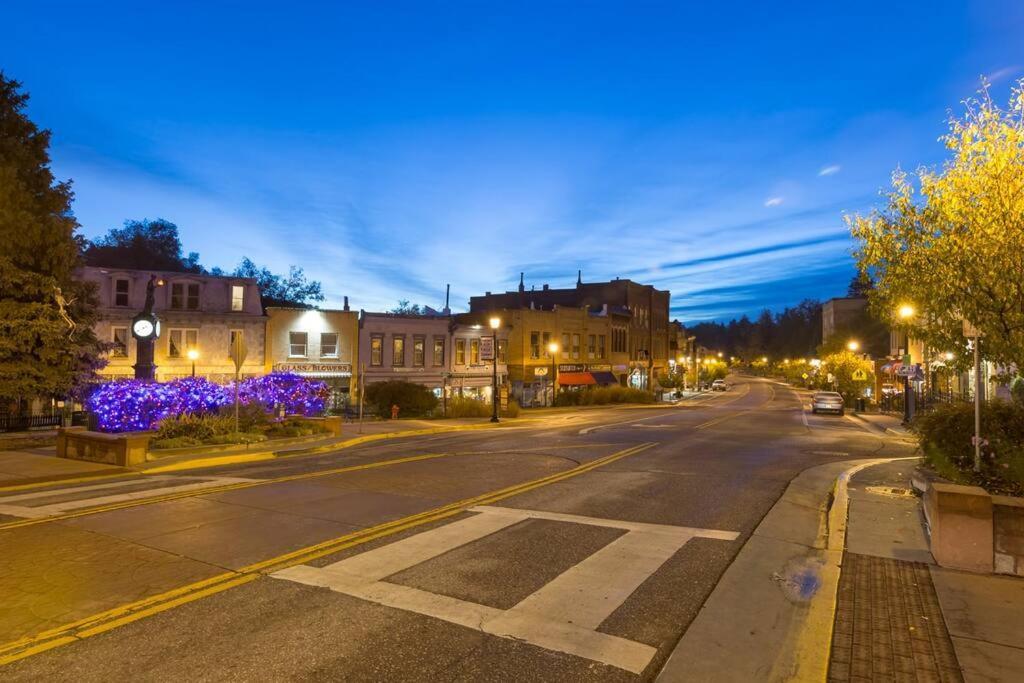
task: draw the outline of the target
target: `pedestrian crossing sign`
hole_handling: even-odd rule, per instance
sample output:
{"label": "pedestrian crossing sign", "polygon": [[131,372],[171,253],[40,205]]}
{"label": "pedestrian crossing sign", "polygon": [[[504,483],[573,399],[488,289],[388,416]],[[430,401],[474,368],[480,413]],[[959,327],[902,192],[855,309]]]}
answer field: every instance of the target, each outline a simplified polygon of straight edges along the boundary
{"label": "pedestrian crossing sign", "polygon": [[861,369],[856,369],[852,374],[852,379],[855,381],[865,381],[867,378],[867,374],[865,370]]}

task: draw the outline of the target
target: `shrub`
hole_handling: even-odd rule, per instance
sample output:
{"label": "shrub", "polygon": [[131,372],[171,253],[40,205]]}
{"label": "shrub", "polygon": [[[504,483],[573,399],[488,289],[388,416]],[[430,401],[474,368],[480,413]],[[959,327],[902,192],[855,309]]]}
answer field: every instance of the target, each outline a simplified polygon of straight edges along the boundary
{"label": "shrub", "polygon": [[980,473],[973,472],[974,408],[972,404],[964,403],[941,406],[917,419],[913,427],[919,436],[925,460],[941,474],[956,481],[973,483],[995,492],[1003,491],[1017,495],[1024,494],[1024,405],[1014,402],[992,401],[982,406],[982,456]]}
{"label": "shrub", "polygon": [[404,417],[429,415],[438,404],[438,399],[427,387],[415,383],[399,380],[372,383],[366,387],[365,402],[372,405],[381,417],[391,417],[391,405],[398,405],[400,410],[400,416]]}
{"label": "shrub", "polygon": [[293,437],[308,436],[321,433],[326,433],[330,431],[325,425],[314,422],[291,418],[275,423],[266,430],[267,435],[273,437]]}
{"label": "shrub", "polygon": [[[462,396],[453,396],[447,400],[447,416],[454,418],[477,417],[490,417],[493,412],[493,407],[489,401]],[[520,407],[516,401],[510,398],[506,409],[498,411],[502,417],[519,417]]]}
{"label": "shrub", "polygon": [[230,433],[215,435],[206,442],[212,444],[247,444],[265,441],[267,438],[264,434],[251,432],[230,432]]}
{"label": "shrub", "polygon": [[310,416],[320,415],[324,412],[326,401],[330,393],[326,383],[313,381],[291,373],[273,373],[268,375],[250,378],[242,381],[239,386],[239,399],[241,403],[262,405],[265,412],[270,412],[278,405],[283,405],[286,413]]}
{"label": "shrub", "polygon": [[154,440],[161,441],[169,439],[186,438],[193,439],[200,443],[208,440],[215,436],[229,433],[234,431],[234,422],[232,417],[224,416],[184,414],[162,420],[159,425]]}
{"label": "shrub", "polygon": [[604,387],[592,387],[579,390],[560,390],[555,402],[555,406],[594,405],[599,405],[623,403],[653,403],[655,399],[654,393],[629,387],[613,385]]}
{"label": "shrub", "polygon": [[1010,383],[1010,391],[1012,399],[1019,405],[1024,406],[1024,377],[1020,376],[1016,376]]}

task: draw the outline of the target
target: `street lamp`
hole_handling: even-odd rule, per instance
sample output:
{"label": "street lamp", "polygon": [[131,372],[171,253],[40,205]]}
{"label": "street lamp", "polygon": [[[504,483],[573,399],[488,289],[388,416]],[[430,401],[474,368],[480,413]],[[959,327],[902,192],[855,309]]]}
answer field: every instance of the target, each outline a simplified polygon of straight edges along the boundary
{"label": "street lamp", "polygon": [[493,359],[492,410],[492,416],[490,421],[493,423],[499,422],[498,411],[498,380],[497,382],[498,349],[497,330],[501,324],[501,319],[495,316],[490,318],[489,323],[492,330],[492,334],[493,344],[492,349]]}
{"label": "street lamp", "polygon": [[557,393],[557,376],[556,359],[559,349],[559,344],[553,341],[548,344],[548,349],[551,360],[551,371],[552,393],[551,404],[553,407]]}
{"label": "street lamp", "polygon": [[191,376],[194,378],[196,374],[195,369],[195,363],[199,356],[198,350],[194,348],[190,348],[187,352],[187,356],[191,363]]}
{"label": "street lamp", "polygon": [[[909,424],[913,416],[913,402],[914,398],[911,391],[910,378],[906,373],[908,369],[901,366],[901,369],[904,373],[903,377],[904,381],[904,412],[903,425]],[[913,306],[905,303],[899,306],[897,312],[898,316],[901,320],[908,321],[915,316],[916,312]],[[909,325],[904,328],[905,342],[905,349],[904,360],[910,358],[909,333]]]}
{"label": "street lamp", "polygon": [[847,345],[847,349],[852,352],[857,352],[860,347],[859,343],[855,340],[850,340]]}

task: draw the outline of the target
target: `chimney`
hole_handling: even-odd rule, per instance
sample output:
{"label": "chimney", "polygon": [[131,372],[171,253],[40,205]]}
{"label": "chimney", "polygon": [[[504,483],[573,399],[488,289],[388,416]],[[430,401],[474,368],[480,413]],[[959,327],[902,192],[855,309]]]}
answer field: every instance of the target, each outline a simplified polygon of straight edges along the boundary
{"label": "chimney", "polygon": [[446,293],[445,304],[443,312],[446,315],[450,314],[450,283],[446,285]]}
{"label": "chimney", "polygon": [[518,290],[522,294],[525,290],[524,278],[524,274],[522,271],[521,273],[520,281],[519,285]]}
{"label": "chimney", "polygon": [[490,291],[486,291],[485,294],[485,296],[491,296],[492,292]]}
{"label": "chimney", "polygon": [[345,300],[345,304],[346,305],[342,306],[342,310],[347,311],[348,309],[348,298],[346,295]]}
{"label": "chimney", "polygon": [[582,286],[582,271],[578,269],[578,276],[576,285],[578,287]]}
{"label": "chimney", "polygon": [[543,291],[548,291],[549,289],[549,285],[544,283],[542,287]]}

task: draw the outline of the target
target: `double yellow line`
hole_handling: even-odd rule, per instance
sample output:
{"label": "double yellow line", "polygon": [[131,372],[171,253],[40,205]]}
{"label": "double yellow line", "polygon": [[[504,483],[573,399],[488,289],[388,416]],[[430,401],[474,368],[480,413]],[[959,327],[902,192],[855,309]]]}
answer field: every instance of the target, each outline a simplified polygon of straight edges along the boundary
{"label": "double yellow line", "polygon": [[[396,520],[377,525],[253,564],[106,611],[0,646],[0,666],[49,650],[87,638],[255,580],[263,575],[342,551],[348,548],[459,514],[469,507],[488,504],[577,476],[656,446],[656,442],[648,442],[616,452],[566,471],[479,495]],[[375,464],[342,469],[363,469],[384,464]],[[425,459],[441,456],[417,456],[404,460]]]}

